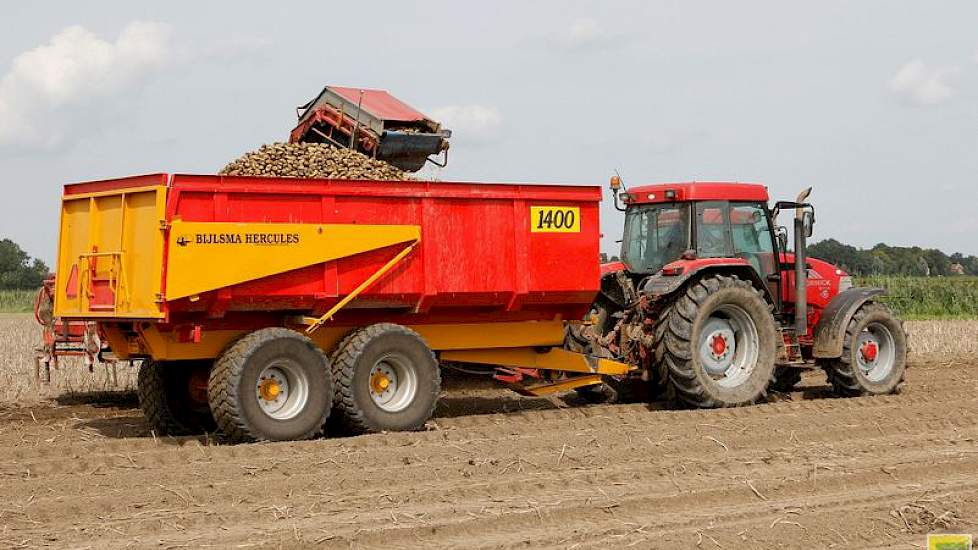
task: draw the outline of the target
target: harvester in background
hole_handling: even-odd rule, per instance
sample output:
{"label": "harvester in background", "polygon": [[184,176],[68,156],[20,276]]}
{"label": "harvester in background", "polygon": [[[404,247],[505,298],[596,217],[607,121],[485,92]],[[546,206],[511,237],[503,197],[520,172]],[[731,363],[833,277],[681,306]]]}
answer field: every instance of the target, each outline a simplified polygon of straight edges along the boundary
{"label": "harvester in background", "polygon": [[326,86],[317,96],[297,109],[298,123],[290,135],[290,143],[327,143],[334,146],[353,149],[366,155],[386,162],[408,172],[417,172],[428,162],[443,168],[447,162],[451,131],[383,90]]}

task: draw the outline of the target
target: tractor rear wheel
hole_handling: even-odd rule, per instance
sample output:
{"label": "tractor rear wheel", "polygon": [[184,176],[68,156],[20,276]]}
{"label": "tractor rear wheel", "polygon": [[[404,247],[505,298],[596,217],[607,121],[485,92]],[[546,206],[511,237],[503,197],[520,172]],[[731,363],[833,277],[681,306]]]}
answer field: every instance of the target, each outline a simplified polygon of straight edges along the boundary
{"label": "tractor rear wheel", "polygon": [[407,431],[421,429],[433,413],[441,388],[441,376],[435,355],[417,333],[403,326],[387,323],[379,323],[359,330],[346,337],[333,356],[332,370],[335,383],[334,407],[331,425],[350,435],[387,431]]}
{"label": "tractor rear wheel", "polygon": [[332,402],[332,382],[327,360],[320,348],[304,335],[289,329],[273,327],[252,332],[231,345],[216,362],[210,376],[208,387],[210,407],[221,430],[231,441],[276,441],[309,439],[321,433]]}
{"label": "tractor rear wheel", "polygon": [[822,363],[830,383],[838,394],[845,396],[877,395],[895,393],[905,377],[907,346],[906,336],[902,324],[885,304],[878,303],[867,303],[860,307],[847,325],[841,357]]}
{"label": "tractor rear wheel", "polygon": [[148,359],[143,362],[139,369],[137,383],[137,394],[142,412],[156,434],[172,436],[194,435],[215,430],[216,424],[208,406],[207,391],[207,382],[211,363],[204,361],[179,361],[161,362]]}
{"label": "tractor rear wheel", "polygon": [[662,360],[668,369],[669,378],[677,397],[689,405],[705,408],[729,407],[751,404],[764,398],[774,375],[777,332],[768,304],[759,290],[749,283],[734,276],[712,275],[690,283],[664,317],[667,324],[660,344]]}

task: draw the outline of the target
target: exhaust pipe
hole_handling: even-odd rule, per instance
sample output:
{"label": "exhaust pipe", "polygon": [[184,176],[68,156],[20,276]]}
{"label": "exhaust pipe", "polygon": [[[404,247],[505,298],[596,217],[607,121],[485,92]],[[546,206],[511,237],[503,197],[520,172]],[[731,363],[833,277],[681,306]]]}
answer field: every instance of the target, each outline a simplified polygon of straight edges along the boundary
{"label": "exhaust pipe", "polygon": [[[797,335],[807,335],[807,284],[806,251],[807,245],[804,224],[804,208],[798,207],[795,212],[794,229],[795,254],[794,259],[795,283],[795,330]],[[796,203],[805,203],[813,189],[809,187],[801,192],[797,197]]]}

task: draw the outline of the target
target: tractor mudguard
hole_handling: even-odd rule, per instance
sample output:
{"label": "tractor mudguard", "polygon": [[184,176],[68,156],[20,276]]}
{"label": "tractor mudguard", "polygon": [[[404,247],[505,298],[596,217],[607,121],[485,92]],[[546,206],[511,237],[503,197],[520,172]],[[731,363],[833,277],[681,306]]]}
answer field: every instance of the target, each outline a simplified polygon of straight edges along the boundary
{"label": "tractor mudguard", "polygon": [[874,298],[886,294],[886,290],[881,288],[851,288],[836,295],[822,312],[820,319],[814,330],[813,357],[818,358],[837,358],[842,355],[846,330],[849,322],[860,307]]}
{"label": "tractor mudguard", "polygon": [[639,288],[640,291],[650,293],[653,297],[666,296],[680,289],[691,279],[699,275],[716,272],[725,275],[729,274],[736,275],[742,279],[749,281],[764,293],[765,297],[770,303],[774,303],[768,287],[763,281],[758,273],[745,261],[728,261],[720,260],[725,263],[704,263],[704,265],[693,265],[687,268],[683,273],[673,276],[658,274],[649,277],[642,282]]}

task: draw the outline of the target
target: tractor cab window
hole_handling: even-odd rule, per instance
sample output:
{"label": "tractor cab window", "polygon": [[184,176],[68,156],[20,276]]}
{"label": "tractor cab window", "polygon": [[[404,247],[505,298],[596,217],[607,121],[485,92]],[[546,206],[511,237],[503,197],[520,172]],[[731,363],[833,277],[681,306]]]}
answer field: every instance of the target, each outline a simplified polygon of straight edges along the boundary
{"label": "tractor cab window", "polygon": [[768,218],[767,212],[763,204],[739,203],[731,204],[730,216],[734,255],[747,260],[755,269],[763,279],[777,272],[777,260],[774,253],[774,234]]}
{"label": "tractor cab window", "polygon": [[762,206],[754,204],[734,204],[731,208],[731,223],[734,251],[753,254],[773,254],[773,233],[768,221],[766,213]]}
{"label": "tractor cab window", "polygon": [[760,203],[731,203],[727,201],[704,201],[696,204],[696,214],[695,223],[698,257],[737,257],[747,260],[763,279],[767,276],[776,272],[773,241],[774,237],[764,205]]}
{"label": "tractor cab window", "polygon": [[689,246],[689,222],[688,205],[661,204],[630,208],[626,214],[626,221],[622,244],[622,259],[631,271],[637,273],[655,273],[665,265],[678,259]]}
{"label": "tractor cab window", "polygon": [[710,201],[696,203],[696,216],[697,256],[702,258],[719,257],[730,257],[730,252],[728,214],[729,203],[725,201]]}

